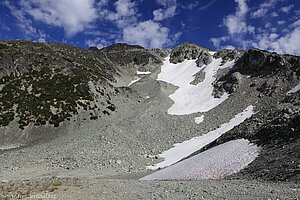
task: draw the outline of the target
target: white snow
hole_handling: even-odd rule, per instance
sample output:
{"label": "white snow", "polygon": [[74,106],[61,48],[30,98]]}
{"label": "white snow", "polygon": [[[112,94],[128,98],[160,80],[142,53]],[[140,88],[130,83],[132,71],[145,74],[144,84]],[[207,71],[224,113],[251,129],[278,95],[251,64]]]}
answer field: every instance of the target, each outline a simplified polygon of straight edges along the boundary
{"label": "white snow", "polygon": [[133,80],[128,84],[128,87],[141,79],[142,78],[138,78]]}
{"label": "white snow", "polygon": [[250,118],[254,113],[253,109],[254,108],[252,105],[247,107],[244,111],[238,114],[227,123],[221,125],[218,129],[214,130],[202,135],[183,142],[175,144],[172,148],[166,151],[159,155],[161,157],[165,160],[152,166],[147,166],[148,169],[156,170],[157,169],[166,167],[178,162],[179,161],[195,152],[195,151],[199,150],[208,144],[212,142],[218,138],[223,134],[234,128],[234,127],[238,125],[248,118]]}
{"label": "white snow", "polygon": [[[226,93],[220,98],[214,98],[212,94],[213,90],[212,83],[216,80],[215,76],[218,70],[223,68],[232,67],[235,61],[228,62],[221,66],[222,59],[214,59],[209,65],[205,65],[201,67],[197,67],[195,60],[186,60],[182,63],[174,64],[169,61],[170,57],[167,57],[161,69],[161,72],[158,76],[158,80],[170,83],[174,85],[179,87],[174,93],[169,96],[174,102],[171,108],[169,108],[168,113],[172,115],[183,115],[195,113],[200,112],[206,112],[212,109],[220,104],[230,96]],[[189,84],[194,80],[194,75],[201,70],[205,73],[205,77],[203,81],[196,85]]]}
{"label": "white snow", "polygon": [[298,92],[300,89],[300,82],[298,85],[293,88],[289,91],[287,93],[288,95],[294,93]]}
{"label": "white snow", "polygon": [[201,117],[196,117],[195,119],[195,123],[198,124],[202,123],[204,120],[204,115],[199,116]]}
{"label": "white snow", "polygon": [[8,144],[10,145],[6,145],[0,146],[0,150],[6,150],[13,149],[23,146],[20,144]]}
{"label": "white snow", "polygon": [[147,75],[152,73],[149,71],[143,72],[141,71],[137,71],[137,75]]}
{"label": "white snow", "polygon": [[6,84],[0,84],[0,92],[1,92],[5,85]]}
{"label": "white snow", "polygon": [[256,144],[252,144],[247,140],[239,139],[224,143],[208,150],[200,153],[183,161],[171,166],[144,177],[140,180],[192,180],[215,179],[221,179],[227,176],[238,172],[245,167],[255,160],[258,155],[259,149]]}

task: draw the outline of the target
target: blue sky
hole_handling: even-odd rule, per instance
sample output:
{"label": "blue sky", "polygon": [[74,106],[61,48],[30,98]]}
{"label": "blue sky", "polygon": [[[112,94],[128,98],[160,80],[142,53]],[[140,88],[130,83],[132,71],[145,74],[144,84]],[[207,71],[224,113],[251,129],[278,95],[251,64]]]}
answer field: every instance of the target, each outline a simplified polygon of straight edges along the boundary
{"label": "blue sky", "polygon": [[230,48],[245,49],[256,47],[281,53],[286,53],[300,55],[300,0],[295,0],[0,0],[0,40],[17,39],[24,39],[42,42],[61,42],[86,48],[90,46],[96,46],[100,48],[118,42],[123,42],[131,44],[138,44],[147,48],[154,48],[158,47],[171,48],[183,42],[193,42],[208,48],[215,49]]}

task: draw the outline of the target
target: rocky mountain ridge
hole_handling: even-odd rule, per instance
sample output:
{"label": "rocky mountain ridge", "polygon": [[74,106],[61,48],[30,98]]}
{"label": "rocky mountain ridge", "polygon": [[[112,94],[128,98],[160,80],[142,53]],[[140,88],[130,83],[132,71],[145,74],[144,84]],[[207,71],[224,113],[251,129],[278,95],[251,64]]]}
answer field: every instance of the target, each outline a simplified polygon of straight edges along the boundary
{"label": "rocky mountain ridge", "polygon": [[[100,49],[95,48],[83,49],[61,44],[51,43],[47,44],[24,41],[0,41],[0,146],[9,146],[15,144],[21,144],[17,148],[9,150],[0,149],[0,159],[3,163],[0,169],[9,169],[9,158],[17,157],[15,163],[31,163],[17,154],[17,150],[28,147],[30,161],[35,160],[35,146],[43,152],[54,140],[57,149],[68,154],[57,158],[56,152],[42,154],[39,162],[45,162],[50,169],[66,170],[82,168],[119,173],[145,173],[145,166],[158,162],[160,153],[175,144],[216,129],[250,105],[255,106],[255,114],[251,117],[202,149],[199,149],[197,153],[234,139],[246,139],[260,146],[261,152],[257,159],[246,168],[229,178],[280,181],[299,181],[300,161],[299,148],[300,144],[299,115],[299,104],[300,90],[290,91],[300,83],[300,56],[282,55],[257,49],[251,49],[246,51],[234,50],[213,51],[194,44],[185,43],[171,50],[159,49],[146,49],[136,45],[118,44]],[[173,103],[168,96],[178,88],[173,85],[156,80],[167,57],[175,66],[188,60],[194,60],[196,67],[201,70],[193,75],[193,79],[190,84],[197,87],[206,77],[205,67],[217,60],[220,66],[215,75],[216,79],[213,83],[213,97],[218,98],[227,93],[228,99],[216,107],[206,112],[179,116],[168,115],[167,110]],[[194,123],[194,117],[205,116],[203,121],[198,124]],[[221,68],[230,62],[232,66]],[[77,133],[64,134],[70,130]],[[45,144],[38,141],[45,138]],[[137,81],[130,85],[131,81]],[[60,141],[63,145],[57,145]]]}

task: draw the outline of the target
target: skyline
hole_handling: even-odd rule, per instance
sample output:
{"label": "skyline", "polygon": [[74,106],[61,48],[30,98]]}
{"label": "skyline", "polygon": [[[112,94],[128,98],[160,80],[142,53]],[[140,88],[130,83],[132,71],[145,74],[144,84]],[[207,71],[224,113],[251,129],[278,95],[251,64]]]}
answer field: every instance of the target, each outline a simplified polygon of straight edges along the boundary
{"label": "skyline", "polygon": [[265,0],[261,1],[245,0],[205,0],[201,1],[193,0],[135,0],[29,0],[11,1],[5,0],[0,2],[0,21],[2,25],[0,29],[0,40],[9,40],[23,39],[42,42],[60,42],[86,48],[93,46],[100,48],[116,43],[121,42],[140,45],[147,48],[172,48],[184,42],[192,42],[211,49],[235,48],[240,49],[246,49],[254,47],[281,53],[300,55],[300,3],[295,0]]}

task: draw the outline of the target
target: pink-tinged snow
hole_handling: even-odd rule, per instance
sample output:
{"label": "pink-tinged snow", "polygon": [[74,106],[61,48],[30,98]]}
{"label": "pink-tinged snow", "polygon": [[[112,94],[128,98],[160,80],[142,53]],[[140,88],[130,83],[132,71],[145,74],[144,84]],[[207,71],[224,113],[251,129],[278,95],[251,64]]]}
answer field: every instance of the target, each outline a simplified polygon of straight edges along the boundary
{"label": "pink-tinged snow", "polygon": [[287,93],[288,95],[294,93],[298,92],[300,89],[300,82],[298,85],[293,88],[289,91]]}
{"label": "pink-tinged snow", "polygon": [[142,71],[137,71],[137,73],[135,74],[140,75],[147,75],[152,73],[149,71],[144,72]]}
{"label": "pink-tinged snow", "polygon": [[138,78],[133,80],[128,84],[128,87],[133,84],[140,80],[142,78]]}
{"label": "pink-tinged snow", "polygon": [[[234,66],[234,61],[228,62],[221,66],[222,59],[215,59],[208,65],[204,65],[201,67],[197,67],[196,60],[185,60],[184,62],[176,64],[170,63],[169,57],[167,57],[161,69],[161,72],[158,76],[158,80],[170,83],[174,85],[179,87],[174,93],[169,96],[174,102],[171,108],[169,108],[168,113],[172,115],[183,115],[201,112],[206,112],[212,109],[220,104],[230,96],[226,93],[220,98],[216,98],[212,95],[213,89],[212,83],[214,82],[216,78],[215,76],[218,70],[225,68]],[[194,75],[201,70],[205,73],[205,77],[203,81],[195,85],[190,84],[194,79]]]}
{"label": "pink-tinged snow", "polygon": [[199,116],[201,117],[196,117],[195,119],[195,123],[198,124],[202,123],[204,120],[204,115]]}
{"label": "pink-tinged snow", "polygon": [[238,114],[227,123],[223,124],[217,129],[209,132],[198,137],[195,137],[189,140],[185,141],[184,142],[175,144],[172,148],[166,151],[159,155],[161,157],[165,160],[152,166],[147,166],[148,169],[150,169],[154,170],[166,167],[178,162],[184,158],[188,157],[190,155],[196,151],[202,148],[208,144],[212,142],[218,138],[223,134],[229,131],[241,123],[248,118],[250,118],[254,113],[253,109],[254,107],[252,105],[247,107],[244,111]]}
{"label": "pink-tinged snow", "polygon": [[176,164],[166,168],[144,177],[140,180],[193,180],[216,179],[221,179],[227,176],[238,172],[245,167],[255,160],[259,153],[259,149],[256,145],[251,143],[247,140],[242,139],[238,139],[224,143],[180,162]]}

